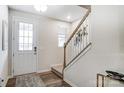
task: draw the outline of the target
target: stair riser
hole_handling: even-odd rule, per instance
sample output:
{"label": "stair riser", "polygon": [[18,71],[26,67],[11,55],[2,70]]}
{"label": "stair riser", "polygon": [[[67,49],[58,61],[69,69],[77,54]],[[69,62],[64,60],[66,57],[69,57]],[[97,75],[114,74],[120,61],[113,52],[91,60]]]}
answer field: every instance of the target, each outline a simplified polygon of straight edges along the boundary
{"label": "stair riser", "polygon": [[51,68],[51,71],[61,78],[63,78],[63,75],[59,72],[53,68]]}

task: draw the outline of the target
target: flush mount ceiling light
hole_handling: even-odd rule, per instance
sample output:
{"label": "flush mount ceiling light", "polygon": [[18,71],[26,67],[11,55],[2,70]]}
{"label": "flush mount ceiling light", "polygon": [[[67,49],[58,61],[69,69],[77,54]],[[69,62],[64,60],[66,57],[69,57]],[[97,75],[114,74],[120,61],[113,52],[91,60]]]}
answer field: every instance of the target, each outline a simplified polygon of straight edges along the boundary
{"label": "flush mount ceiling light", "polygon": [[47,9],[48,8],[47,5],[34,5],[35,10],[39,12],[45,12]]}
{"label": "flush mount ceiling light", "polygon": [[69,16],[67,16],[67,19],[70,20],[72,18]]}

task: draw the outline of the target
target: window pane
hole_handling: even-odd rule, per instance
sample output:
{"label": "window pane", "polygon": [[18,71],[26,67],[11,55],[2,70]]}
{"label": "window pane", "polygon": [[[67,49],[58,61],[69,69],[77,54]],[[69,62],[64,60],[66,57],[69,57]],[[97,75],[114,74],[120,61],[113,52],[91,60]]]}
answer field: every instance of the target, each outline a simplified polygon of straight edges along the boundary
{"label": "window pane", "polygon": [[29,37],[32,37],[32,33],[33,35],[32,31],[29,31],[28,35],[29,33]]}
{"label": "window pane", "polygon": [[33,29],[33,25],[31,24],[29,24],[29,31],[32,31]]}
{"label": "window pane", "polygon": [[58,35],[59,38],[65,38],[65,35]]}
{"label": "window pane", "polygon": [[28,50],[32,50],[32,44],[29,44],[29,46]]}
{"label": "window pane", "polygon": [[65,38],[58,38],[59,42],[59,45],[57,46],[62,47],[64,46]]}
{"label": "window pane", "polygon": [[23,36],[23,30],[19,30],[19,36]]}
{"label": "window pane", "polygon": [[19,25],[19,50],[32,50],[33,38],[33,24],[31,24],[20,22]]}
{"label": "window pane", "polygon": [[28,37],[28,31],[24,31],[24,36],[27,37]]}
{"label": "window pane", "polygon": [[29,42],[27,42],[32,44],[32,38],[29,38]]}
{"label": "window pane", "polygon": [[28,31],[28,25],[29,24],[25,23],[25,31]]}
{"label": "window pane", "polygon": [[23,44],[19,44],[19,50],[22,51],[23,49]]}
{"label": "window pane", "polygon": [[19,44],[23,44],[23,37],[19,37]]}
{"label": "window pane", "polygon": [[59,29],[60,29],[58,32],[58,47],[63,47],[66,39],[67,28],[65,27],[61,27],[60,25]]}
{"label": "window pane", "polygon": [[19,23],[19,29],[22,30],[23,30],[23,23]]}
{"label": "window pane", "polygon": [[64,43],[65,41],[65,39],[63,38],[59,38],[59,42]]}
{"label": "window pane", "polygon": [[28,50],[28,44],[24,44],[24,50]]}
{"label": "window pane", "polygon": [[28,43],[28,37],[24,37],[24,43]]}

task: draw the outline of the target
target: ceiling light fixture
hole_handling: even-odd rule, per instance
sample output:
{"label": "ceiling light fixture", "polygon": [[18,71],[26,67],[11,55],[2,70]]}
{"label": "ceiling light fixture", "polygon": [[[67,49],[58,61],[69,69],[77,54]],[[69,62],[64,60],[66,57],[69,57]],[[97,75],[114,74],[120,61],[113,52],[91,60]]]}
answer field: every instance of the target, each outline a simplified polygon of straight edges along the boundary
{"label": "ceiling light fixture", "polygon": [[47,9],[48,8],[47,5],[34,5],[35,10],[39,12],[45,12]]}
{"label": "ceiling light fixture", "polygon": [[72,18],[69,16],[67,16],[67,19],[70,20]]}

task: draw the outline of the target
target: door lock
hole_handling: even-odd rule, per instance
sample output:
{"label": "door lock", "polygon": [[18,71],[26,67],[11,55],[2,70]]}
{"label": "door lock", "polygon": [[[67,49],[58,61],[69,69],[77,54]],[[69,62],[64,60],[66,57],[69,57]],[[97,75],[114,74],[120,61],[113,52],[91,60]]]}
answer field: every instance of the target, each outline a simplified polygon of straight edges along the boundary
{"label": "door lock", "polygon": [[34,52],[36,53],[34,53],[36,56],[37,52],[37,47],[34,47]]}

